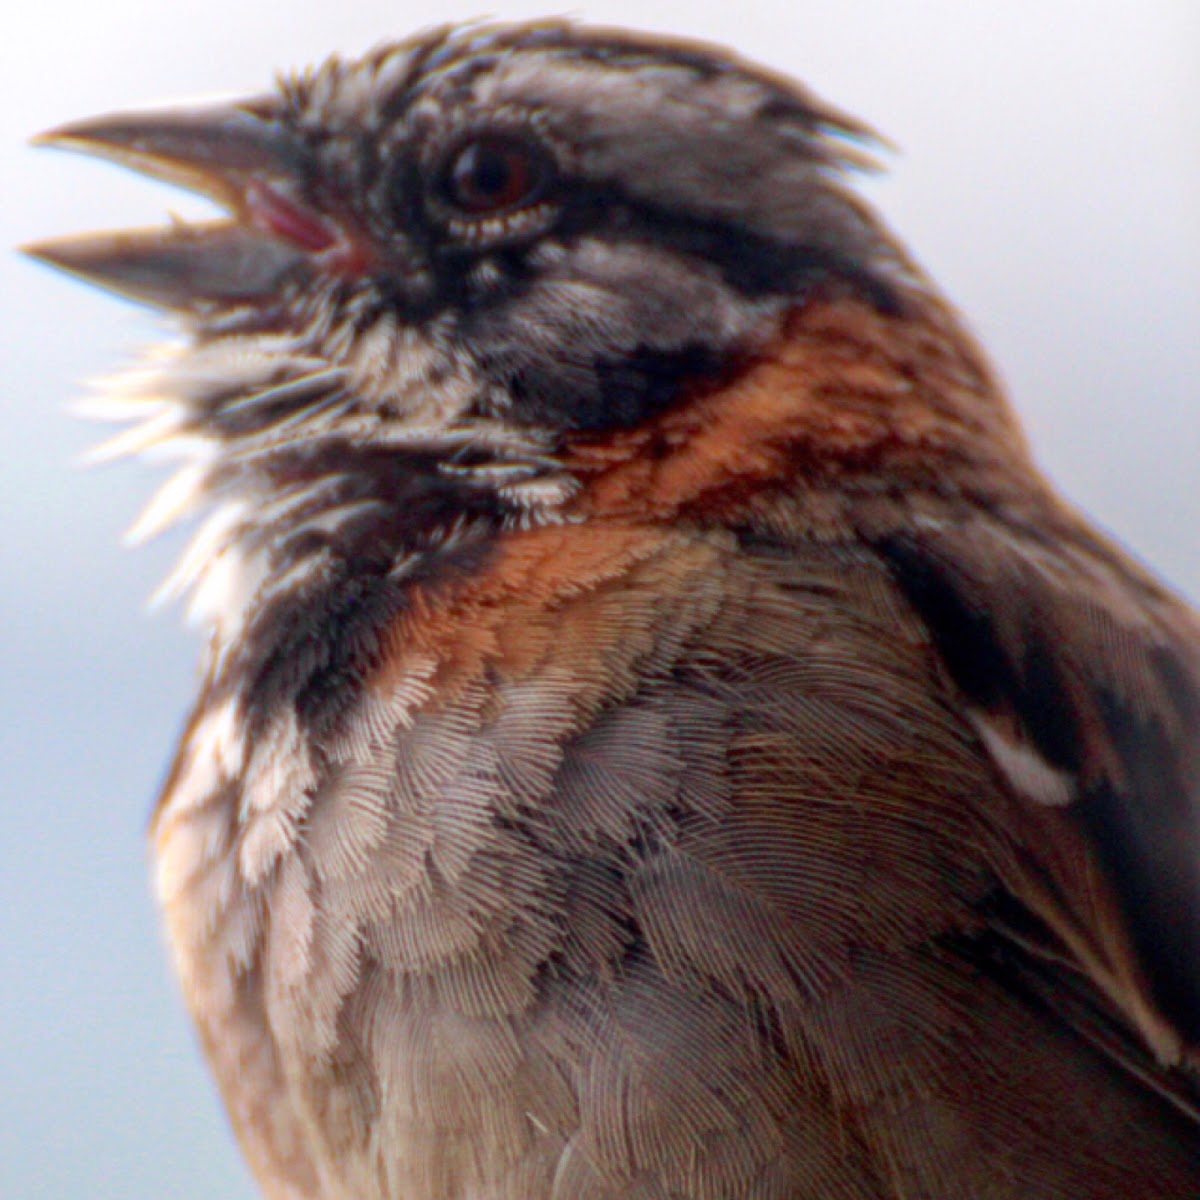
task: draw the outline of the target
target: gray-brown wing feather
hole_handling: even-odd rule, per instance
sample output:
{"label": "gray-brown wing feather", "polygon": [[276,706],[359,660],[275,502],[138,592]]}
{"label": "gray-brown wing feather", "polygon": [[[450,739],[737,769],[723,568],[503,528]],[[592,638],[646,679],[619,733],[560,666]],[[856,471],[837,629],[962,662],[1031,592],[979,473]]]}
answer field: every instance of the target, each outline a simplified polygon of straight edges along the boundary
{"label": "gray-brown wing feather", "polygon": [[[1024,541],[981,517],[955,531],[890,534],[878,543],[898,582],[925,622],[948,673],[1028,810],[1030,844],[1056,817],[1060,840],[1098,871],[1109,894],[1088,908],[1085,880],[1060,900],[1108,963],[1117,990],[1125,989],[1126,1016],[1143,1028],[1156,1053],[1170,1062],[1195,1061],[1200,1038],[1200,625],[1183,603],[1165,593],[1109,546],[1076,527],[1049,551],[1032,539]],[[1047,860],[1045,870],[1061,890],[1068,885],[1059,865]],[[1020,770],[1033,760],[1050,770],[1039,779]],[[1106,928],[1110,902],[1116,927]]]}

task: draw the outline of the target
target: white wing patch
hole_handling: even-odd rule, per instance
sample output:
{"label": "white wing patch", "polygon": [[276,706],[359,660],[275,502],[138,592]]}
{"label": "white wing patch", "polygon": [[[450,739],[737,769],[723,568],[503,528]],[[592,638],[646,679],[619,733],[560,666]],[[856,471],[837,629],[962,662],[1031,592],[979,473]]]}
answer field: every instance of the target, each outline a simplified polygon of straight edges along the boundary
{"label": "white wing patch", "polygon": [[1066,807],[1077,798],[1077,782],[1071,774],[1053,766],[1014,729],[1009,728],[988,714],[975,710],[967,715],[995,764],[1013,789],[1025,799],[1046,807]]}

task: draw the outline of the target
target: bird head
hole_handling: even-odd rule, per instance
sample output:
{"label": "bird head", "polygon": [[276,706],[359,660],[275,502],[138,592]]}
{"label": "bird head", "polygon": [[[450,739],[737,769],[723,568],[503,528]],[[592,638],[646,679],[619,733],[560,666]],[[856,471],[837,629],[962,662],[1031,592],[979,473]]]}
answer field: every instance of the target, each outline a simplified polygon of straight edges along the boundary
{"label": "bird head", "polygon": [[165,446],[187,459],[133,531],[146,536],[200,507],[214,513],[168,587],[197,586],[200,615],[216,616],[316,555],[394,571],[431,547],[459,545],[500,524],[559,519],[580,482],[562,452],[567,442],[645,425],[705,382],[728,375],[775,338],[789,313],[815,295],[848,294],[883,312],[897,307],[908,265],[842,178],[867,133],[796,85],[709,47],[556,23],[442,29],[282,80],[274,92],[240,102],[117,115],[70,124],[39,140],[101,156],[208,196],[226,211],[217,221],[78,236],[29,247],[41,259],[173,316],[185,339],[115,385],[119,414],[140,420],[111,444],[115,452]]}

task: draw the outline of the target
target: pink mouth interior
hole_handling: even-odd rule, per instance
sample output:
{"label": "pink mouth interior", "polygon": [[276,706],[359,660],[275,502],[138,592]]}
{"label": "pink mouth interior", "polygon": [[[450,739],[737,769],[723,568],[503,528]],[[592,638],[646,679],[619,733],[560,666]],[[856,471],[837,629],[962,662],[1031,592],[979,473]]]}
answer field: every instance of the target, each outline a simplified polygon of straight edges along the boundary
{"label": "pink mouth interior", "polygon": [[337,238],[319,218],[272,189],[253,182],[245,191],[244,200],[246,211],[251,221],[256,227],[312,253],[319,253],[333,246]]}

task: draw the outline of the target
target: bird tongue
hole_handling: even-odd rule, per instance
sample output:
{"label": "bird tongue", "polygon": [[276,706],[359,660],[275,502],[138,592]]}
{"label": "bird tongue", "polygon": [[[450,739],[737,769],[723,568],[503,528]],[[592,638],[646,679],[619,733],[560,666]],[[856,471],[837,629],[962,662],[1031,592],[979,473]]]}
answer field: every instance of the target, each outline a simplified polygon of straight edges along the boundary
{"label": "bird tongue", "polygon": [[277,122],[236,104],[215,104],[207,107],[112,115],[63,126],[40,136],[35,142],[89,153],[210,197],[230,211],[233,219],[194,224],[178,222],[161,228],[85,234],[27,246],[26,253],[138,302],[165,308],[185,310],[233,302],[267,301],[287,277],[339,243],[339,233],[297,196],[304,169],[304,150],[294,136]]}

